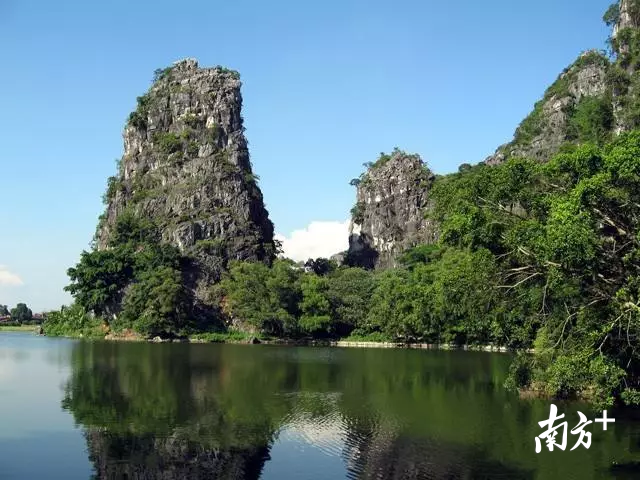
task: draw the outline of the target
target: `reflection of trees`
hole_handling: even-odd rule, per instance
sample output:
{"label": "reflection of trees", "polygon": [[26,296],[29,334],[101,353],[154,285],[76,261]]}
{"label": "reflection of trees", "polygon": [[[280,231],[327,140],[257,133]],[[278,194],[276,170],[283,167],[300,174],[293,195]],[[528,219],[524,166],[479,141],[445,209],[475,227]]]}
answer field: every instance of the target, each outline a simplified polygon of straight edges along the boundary
{"label": "reflection of trees", "polygon": [[[449,361],[449,356],[407,351],[328,350],[324,349],[172,344],[168,345],[132,344],[113,342],[76,343],[72,355],[72,370],[63,405],[85,429],[89,453],[98,478],[166,479],[189,478],[258,478],[278,430],[283,426],[295,427],[301,421],[311,431],[327,419],[334,420],[348,474],[356,478],[477,478],[475,468],[511,478],[529,478],[523,473],[483,459],[493,457],[512,458],[514,438],[521,436],[515,410],[505,418],[502,402],[493,395],[506,363],[492,364],[494,357],[468,354],[470,366]],[[511,426],[500,432],[505,437],[496,439],[492,416]],[[474,445],[492,445],[492,452],[478,452]],[[470,376],[467,367],[478,373]]]}
{"label": "reflection of trees", "polygon": [[94,465],[94,479],[178,480],[185,479],[258,479],[267,458],[269,449],[266,445],[258,445],[254,447],[221,449],[206,447],[197,442],[175,435],[167,437],[158,437],[154,435],[113,434],[99,429],[89,428],[86,433],[89,457]]}
{"label": "reflection of trees", "polygon": [[249,364],[234,357],[222,358],[219,349],[185,345],[131,345],[107,342],[77,343],[72,358],[73,371],[67,387],[63,404],[85,428],[89,454],[98,479],[258,478],[268,454],[274,434],[285,412],[279,402],[269,401],[273,391],[247,368]]}

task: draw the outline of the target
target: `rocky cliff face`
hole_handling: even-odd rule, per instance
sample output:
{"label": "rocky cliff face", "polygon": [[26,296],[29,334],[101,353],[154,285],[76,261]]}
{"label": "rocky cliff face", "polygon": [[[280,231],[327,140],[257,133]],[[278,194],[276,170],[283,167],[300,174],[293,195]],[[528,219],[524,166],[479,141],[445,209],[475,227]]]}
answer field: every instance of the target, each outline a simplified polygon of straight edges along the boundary
{"label": "rocky cliff face", "polygon": [[638,3],[634,0],[620,0],[619,7],[618,18],[613,30],[613,38],[617,37],[620,31],[629,28],[638,28],[640,21],[640,8],[638,8]]}
{"label": "rocky cliff face", "polygon": [[636,0],[622,0],[616,13],[616,21],[611,39],[611,46],[616,55],[616,61],[611,71],[609,82],[611,86],[613,97],[613,106],[615,121],[615,133],[618,134],[624,131],[640,127],[640,65],[637,60],[640,56],[640,2]]}
{"label": "rocky cliff face", "polygon": [[525,157],[545,161],[555,154],[562,144],[575,139],[579,133],[572,129],[572,119],[583,101],[596,98],[602,101],[611,108],[611,100],[607,96],[608,90],[606,80],[608,70],[610,66],[608,59],[597,51],[589,51],[582,54],[576,62],[564,71],[546,92],[542,100],[536,104],[533,111],[520,125],[515,133],[513,141],[499,147],[496,152],[485,160],[485,164],[492,165],[499,164],[511,157]]}
{"label": "rocky cliff face", "polygon": [[387,268],[395,266],[399,255],[405,250],[421,243],[433,243],[437,238],[437,230],[431,222],[423,217],[429,204],[429,189],[435,177],[426,167],[418,155],[409,155],[396,149],[391,155],[382,155],[376,163],[370,165],[368,169],[356,183],[357,189],[357,202],[352,211],[352,217],[350,228],[349,249],[346,262],[368,268]]}
{"label": "rocky cliff face", "polygon": [[174,245],[194,261],[194,281],[198,291],[217,279],[228,261],[233,259],[256,260],[268,259],[273,253],[273,227],[263,203],[262,195],[251,167],[241,113],[242,101],[239,74],[222,68],[199,68],[196,60],[188,59],[176,63],[172,68],[156,71],[156,80],[148,92],[138,99],[138,109],[131,114],[124,132],[124,154],[120,162],[118,175],[111,178],[105,199],[107,207],[96,232],[96,242],[99,249],[109,249],[113,227],[120,215],[127,212],[137,217],[151,220],[157,228],[162,242]]}

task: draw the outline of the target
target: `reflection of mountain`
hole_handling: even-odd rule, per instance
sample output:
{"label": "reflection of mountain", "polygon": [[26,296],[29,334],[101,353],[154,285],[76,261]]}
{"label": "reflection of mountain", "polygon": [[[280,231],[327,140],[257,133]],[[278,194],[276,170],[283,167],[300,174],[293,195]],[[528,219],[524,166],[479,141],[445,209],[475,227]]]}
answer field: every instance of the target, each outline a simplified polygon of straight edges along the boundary
{"label": "reflection of mountain", "polygon": [[107,431],[91,428],[86,433],[89,456],[94,466],[96,480],[115,479],[147,480],[218,479],[259,479],[264,463],[268,458],[268,446],[259,446],[242,449],[214,449],[204,447],[197,442],[175,436],[160,438],[150,435],[112,434]]}
{"label": "reflection of mountain", "polygon": [[[487,460],[492,458],[513,458],[506,455],[517,451],[514,442],[522,436],[515,410],[504,410],[506,398],[496,398],[495,387],[502,365],[489,360],[497,357],[467,355],[463,363],[451,362],[451,356],[405,351],[396,352],[173,344],[152,345],[110,342],[76,343],[71,357],[72,369],[63,405],[85,429],[88,449],[97,479],[104,479],[259,478],[276,438],[299,444],[312,445],[344,465],[343,475],[354,479],[529,478],[529,473]],[[323,471],[322,459],[308,466],[310,471]],[[475,445],[488,445],[494,450],[484,452]]]}

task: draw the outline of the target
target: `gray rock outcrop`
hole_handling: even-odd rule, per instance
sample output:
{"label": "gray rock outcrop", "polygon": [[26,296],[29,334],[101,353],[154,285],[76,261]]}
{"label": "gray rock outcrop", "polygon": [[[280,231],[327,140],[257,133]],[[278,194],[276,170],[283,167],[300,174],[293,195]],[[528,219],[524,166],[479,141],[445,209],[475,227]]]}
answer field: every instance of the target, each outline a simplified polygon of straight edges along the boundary
{"label": "gray rock outcrop", "polygon": [[597,51],[587,51],[571,66],[565,70],[546,92],[542,100],[536,104],[533,111],[520,125],[515,133],[513,141],[499,147],[494,154],[487,158],[484,163],[491,165],[499,164],[511,157],[526,157],[542,161],[546,161],[558,151],[561,145],[571,140],[570,121],[572,112],[585,97],[604,97],[607,92],[606,76],[610,65],[608,59]]}
{"label": "gray rock outcrop", "polygon": [[347,254],[346,263],[369,268],[387,268],[396,266],[398,256],[407,249],[422,243],[434,243],[437,239],[437,229],[425,216],[429,203],[429,190],[435,178],[418,155],[410,155],[396,149],[391,155],[384,155],[363,174],[357,184],[357,203],[353,209],[350,226],[349,249]]}
{"label": "gray rock outcrop", "polygon": [[186,58],[167,69],[156,71],[156,79],[149,91],[138,99],[138,108],[131,115],[124,131],[124,154],[120,162],[118,175],[111,178],[105,200],[107,206],[96,233],[97,248],[110,248],[112,230],[118,218],[125,212],[152,221],[157,228],[162,242],[177,246],[183,254],[194,260],[192,275],[196,294],[202,294],[208,285],[216,281],[229,260],[264,260],[273,257],[273,225],[264,206],[262,194],[256,182],[257,177],[253,174],[243,127],[241,85],[238,73],[221,67],[200,69],[196,60]]}

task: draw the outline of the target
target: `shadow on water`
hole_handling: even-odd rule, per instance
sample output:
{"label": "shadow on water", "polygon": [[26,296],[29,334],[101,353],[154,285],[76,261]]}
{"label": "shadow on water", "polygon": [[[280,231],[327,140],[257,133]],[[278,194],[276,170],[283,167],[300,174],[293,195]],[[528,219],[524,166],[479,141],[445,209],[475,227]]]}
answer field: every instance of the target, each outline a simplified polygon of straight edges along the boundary
{"label": "shadow on water", "polygon": [[[297,464],[302,471],[285,478],[442,479],[624,478],[608,468],[614,460],[621,464],[639,460],[628,444],[640,430],[637,423],[617,424],[611,434],[595,433],[592,451],[534,453],[534,437],[541,433],[536,423],[548,416],[548,403],[536,401],[523,402],[501,388],[510,358],[504,355],[466,352],[425,352],[405,350],[373,350],[170,344],[155,345],[108,342],[79,342],[72,347],[70,377],[65,389],[63,406],[84,430],[90,459],[97,479],[260,478],[284,478],[274,472],[288,472]],[[568,406],[565,411],[570,418],[579,406]]]}

